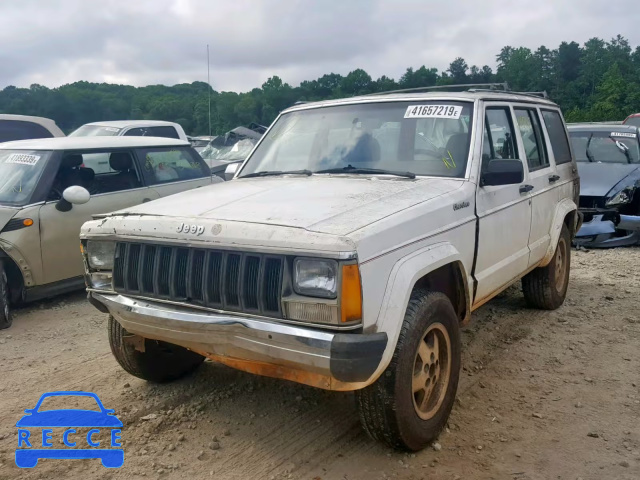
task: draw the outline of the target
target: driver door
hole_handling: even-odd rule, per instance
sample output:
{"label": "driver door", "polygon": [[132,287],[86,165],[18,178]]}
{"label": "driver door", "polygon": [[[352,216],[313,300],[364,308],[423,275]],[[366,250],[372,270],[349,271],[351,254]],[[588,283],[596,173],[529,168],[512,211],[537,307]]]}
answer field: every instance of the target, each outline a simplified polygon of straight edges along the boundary
{"label": "driver door", "polygon": [[122,159],[126,152],[131,156],[131,168],[125,169],[122,160],[115,166],[121,170],[106,168],[101,162],[103,155],[85,154],[83,165],[78,167],[77,178],[82,180],[75,181],[92,193],[90,200],[84,205],[75,205],[67,212],[59,211],[56,207],[58,200],[53,197],[40,207],[41,248],[44,283],[58,282],[83,276],[84,270],[79,244],[79,233],[82,225],[92,219],[92,215],[111,212],[159,198],[159,194],[142,183],[142,177],[135,167],[132,152],[119,151],[106,153],[110,157],[114,152]]}

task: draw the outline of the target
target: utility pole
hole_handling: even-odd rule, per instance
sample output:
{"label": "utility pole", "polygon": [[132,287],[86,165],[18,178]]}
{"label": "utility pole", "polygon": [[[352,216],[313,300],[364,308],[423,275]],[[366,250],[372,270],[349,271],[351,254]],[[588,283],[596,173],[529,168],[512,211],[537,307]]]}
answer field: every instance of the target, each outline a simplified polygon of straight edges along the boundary
{"label": "utility pole", "polygon": [[213,135],[212,134],[211,115],[211,93],[210,74],[209,51],[209,44],[207,44],[207,83],[209,88],[208,89],[208,114],[209,132],[209,136]]}

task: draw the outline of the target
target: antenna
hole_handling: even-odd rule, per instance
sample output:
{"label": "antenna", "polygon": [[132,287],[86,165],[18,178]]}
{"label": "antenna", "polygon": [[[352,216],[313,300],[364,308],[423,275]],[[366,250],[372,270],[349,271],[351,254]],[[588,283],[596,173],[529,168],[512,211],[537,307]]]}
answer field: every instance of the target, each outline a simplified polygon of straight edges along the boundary
{"label": "antenna", "polygon": [[211,94],[210,73],[209,50],[209,44],[207,44],[207,83],[209,88],[208,89],[208,114],[209,132],[209,136],[213,135],[212,134],[211,115]]}

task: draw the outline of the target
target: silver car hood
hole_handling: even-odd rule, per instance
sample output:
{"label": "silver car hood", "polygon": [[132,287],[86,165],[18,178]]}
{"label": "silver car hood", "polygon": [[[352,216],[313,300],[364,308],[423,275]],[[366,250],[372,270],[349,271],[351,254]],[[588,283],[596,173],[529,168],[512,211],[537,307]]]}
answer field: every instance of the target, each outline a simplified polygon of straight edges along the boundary
{"label": "silver car hood", "polygon": [[111,215],[150,215],[162,217],[176,217],[197,220],[198,218],[225,221],[252,223],[299,228],[320,233],[345,235],[407,208],[455,190],[465,182],[460,179],[438,178],[406,179],[402,178],[380,178],[365,176],[339,176],[316,175],[308,177],[300,176],[238,179],[192,190],[116,212]]}
{"label": "silver car hood", "polygon": [[640,165],[636,164],[606,163],[594,163],[578,162],[578,168],[580,179],[580,195],[587,196],[603,197],[607,195],[613,187],[640,167]]}

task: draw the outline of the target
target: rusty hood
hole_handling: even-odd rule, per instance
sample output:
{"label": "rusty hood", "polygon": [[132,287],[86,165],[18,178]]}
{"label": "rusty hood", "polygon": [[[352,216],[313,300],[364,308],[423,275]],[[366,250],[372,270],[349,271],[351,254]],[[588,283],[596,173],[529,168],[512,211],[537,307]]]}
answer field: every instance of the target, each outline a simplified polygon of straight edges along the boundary
{"label": "rusty hood", "polygon": [[185,218],[197,223],[198,219],[249,223],[300,228],[320,233],[339,235],[345,235],[414,205],[436,198],[460,187],[464,181],[460,179],[438,178],[420,178],[414,179],[364,176],[346,176],[314,175],[309,177],[293,176],[266,178],[238,179],[192,190],[116,212],[110,215],[132,215]]}

